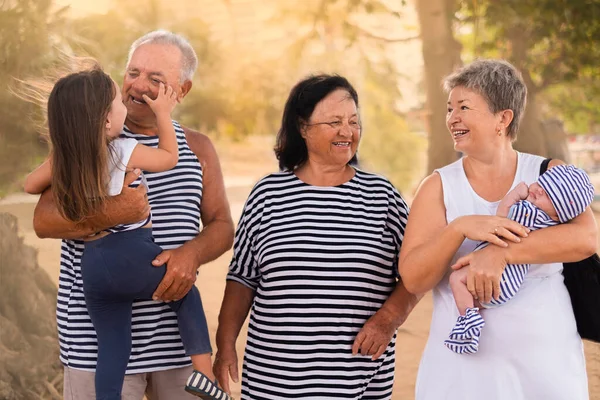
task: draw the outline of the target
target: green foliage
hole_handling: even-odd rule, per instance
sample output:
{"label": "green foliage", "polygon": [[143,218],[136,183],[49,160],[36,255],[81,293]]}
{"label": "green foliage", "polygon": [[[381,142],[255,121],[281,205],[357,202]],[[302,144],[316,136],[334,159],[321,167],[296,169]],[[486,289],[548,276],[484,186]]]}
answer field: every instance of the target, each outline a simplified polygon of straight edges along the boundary
{"label": "green foliage", "polygon": [[[37,78],[65,63],[65,56],[90,56],[98,60],[103,67],[117,82],[121,83],[130,44],[138,37],[153,29],[162,28],[183,34],[190,40],[200,59],[200,65],[193,83],[193,89],[176,111],[174,117],[186,125],[212,135],[237,140],[253,134],[275,134],[278,130],[285,99],[294,83],[306,74],[320,72],[337,72],[348,77],[358,89],[363,103],[362,113],[366,129],[361,151],[361,160],[367,168],[387,174],[400,188],[409,188],[411,172],[414,168],[419,139],[408,131],[403,117],[397,113],[395,105],[400,96],[396,80],[397,72],[390,68],[386,57],[384,43],[363,30],[360,23],[360,15],[398,15],[378,0],[308,0],[300,13],[297,7],[282,20],[284,25],[297,27],[289,38],[290,51],[271,52],[268,56],[254,53],[249,49],[212,40],[208,26],[200,18],[180,12],[185,0],[173,0],[173,5],[161,0],[130,0],[126,2],[114,2],[113,8],[104,14],[93,14],[75,18],[66,18],[64,9],[53,12],[52,0],[15,0],[1,3],[0,16],[0,41],[2,54],[0,72],[4,89],[12,77],[23,79]],[[6,160],[10,160],[11,169],[0,173],[3,182],[12,180],[31,168],[48,150],[39,139],[38,121],[43,115],[43,110],[30,103],[19,101],[8,91],[2,90],[0,97],[0,118],[4,121],[0,130]],[[271,21],[276,25],[282,21]]]}
{"label": "green foliage", "polygon": [[31,168],[33,162],[46,152],[46,148],[39,138],[39,122],[42,118],[40,111],[35,105],[19,99],[13,92],[20,92],[21,86],[17,80],[36,75],[55,62],[58,54],[56,47],[61,44],[61,32],[65,25],[64,9],[53,11],[51,0],[14,0],[0,2],[0,122],[0,160],[0,195],[13,185],[14,177],[23,174]]}
{"label": "green foliage", "polygon": [[382,71],[377,71],[371,68],[366,69],[366,77],[360,99],[364,130],[359,153],[361,162],[368,168],[384,175],[400,190],[407,193],[413,189],[416,172],[423,168],[426,149],[426,139],[409,131],[405,119],[396,113],[394,104],[399,95],[396,85],[393,71],[388,67]]}
{"label": "green foliage", "polygon": [[313,72],[336,73],[347,77],[359,93],[360,109],[363,126],[363,135],[359,149],[359,159],[362,168],[386,175],[400,190],[407,191],[413,189],[415,176],[423,167],[426,140],[410,131],[404,117],[397,112],[396,102],[401,98],[397,80],[399,73],[391,65],[386,53],[386,39],[379,38],[364,29],[361,23],[366,15],[399,15],[379,0],[312,0],[301,12],[296,8],[283,9],[281,17],[286,23],[297,23],[299,33],[288,49],[291,70],[296,72],[297,78]]}
{"label": "green foliage", "polygon": [[510,60],[522,71],[530,92],[539,96],[546,104],[553,117],[559,116],[567,122],[567,127],[580,131],[600,123],[597,108],[591,105],[600,101],[597,81],[600,77],[597,66],[600,55],[600,0],[475,0],[462,2],[458,16],[464,33],[461,38],[466,48],[474,57],[501,57]]}

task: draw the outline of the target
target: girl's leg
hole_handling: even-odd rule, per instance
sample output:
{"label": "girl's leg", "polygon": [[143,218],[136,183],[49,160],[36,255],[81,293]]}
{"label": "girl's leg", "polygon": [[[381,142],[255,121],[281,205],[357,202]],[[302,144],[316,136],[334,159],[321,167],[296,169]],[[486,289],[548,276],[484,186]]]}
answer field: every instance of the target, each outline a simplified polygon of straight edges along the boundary
{"label": "girl's leg", "polygon": [[449,282],[458,310],[459,308],[460,315],[464,316],[466,312],[467,308],[474,308],[474,301],[473,297],[467,288],[466,280],[467,276],[467,271],[464,267],[462,269],[452,272],[449,278]]}
{"label": "girl's leg", "polygon": [[216,379],[212,371],[211,355],[212,351],[209,338],[207,322],[204,313],[200,295],[196,286],[192,286],[191,290],[181,300],[169,303],[169,305],[177,314],[180,333],[187,354],[190,355],[195,369],[203,373],[212,380]]}
{"label": "girl's leg", "polygon": [[[108,239],[104,246],[107,250],[104,256],[112,260],[110,274],[115,292],[124,298],[133,299],[150,299],[166,272],[166,266],[154,267],[151,263],[157,255],[161,253],[162,249],[154,243],[149,229],[142,229],[110,235],[100,240]],[[207,324],[198,290],[194,285],[189,293],[180,300],[167,304],[177,313],[179,328],[186,354],[191,356],[195,367],[201,368],[190,377],[186,389],[197,396],[209,399],[225,400],[230,398],[214,384],[214,378],[211,365],[211,349]],[[131,304],[129,308],[131,314]]]}
{"label": "girl's leg", "polygon": [[96,247],[90,247],[85,249],[82,261],[82,269],[84,293],[87,309],[97,334],[98,348],[98,356],[95,377],[95,388],[97,400],[120,400],[125,373],[131,350],[131,327],[132,301],[112,295],[112,283],[104,258],[101,253]]}
{"label": "girl's leg", "polygon": [[131,351],[131,326],[132,302],[104,302],[90,301],[86,299],[90,316],[97,334],[98,344],[98,357],[95,378],[96,400],[121,400],[121,394],[126,370]]}

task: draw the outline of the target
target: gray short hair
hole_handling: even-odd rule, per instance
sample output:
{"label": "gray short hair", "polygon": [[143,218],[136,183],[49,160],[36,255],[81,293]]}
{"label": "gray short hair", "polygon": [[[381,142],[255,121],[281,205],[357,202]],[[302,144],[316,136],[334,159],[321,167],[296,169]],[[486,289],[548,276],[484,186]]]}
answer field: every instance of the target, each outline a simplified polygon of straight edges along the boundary
{"label": "gray short hair", "polygon": [[141,46],[147,44],[162,44],[175,46],[181,51],[182,57],[182,63],[180,75],[180,83],[190,80],[191,81],[198,65],[198,58],[193,48],[187,39],[180,35],[166,30],[158,30],[147,33],[133,42],[130,48],[127,63],[128,66],[134,52]]}
{"label": "gray short hair", "polygon": [[487,103],[491,112],[495,113],[509,109],[513,111],[514,116],[512,121],[507,128],[507,134],[512,140],[516,139],[519,126],[525,110],[527,98],[527,88],[519,71],[511,64],[504,60],[479,59],[459,69],[444,79],[444,89],[449,92],[456,87],[461,86],[474,91],[483,96]]}

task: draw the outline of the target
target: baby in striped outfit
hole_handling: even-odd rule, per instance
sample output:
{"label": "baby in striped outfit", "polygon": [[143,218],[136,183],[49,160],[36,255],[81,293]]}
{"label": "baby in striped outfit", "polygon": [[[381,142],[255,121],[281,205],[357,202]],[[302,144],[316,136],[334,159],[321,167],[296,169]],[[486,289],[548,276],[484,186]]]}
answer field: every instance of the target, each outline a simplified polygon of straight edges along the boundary
{"label": "baby in striped outfit", "polygon": [[[504,197],[498,207],[496,215],[507,217],[532,230],[538,229],[566,222],[581,214],[592,201],[594,196],[594,188],[585,172],[571,165],[559,165],[548,170],[539,177],[538,181],[528,187],[523,181],[519,184]],[[463,268],[452,273],[449,279],[450,284],[460,315],[445,344],[451,350],[459,354],[477,353],[480,335],[485,323],[473,298],[466,285],[467,269]],[[501,293],[498,300],[493,299],[488,303],[478,303],[482,308],[493,308],[504,304],[517,293],[529,269],[529,264],[508,264],[502,274],[500,283]],[[489,242],[481,242],[475,250],[488,246]]]}

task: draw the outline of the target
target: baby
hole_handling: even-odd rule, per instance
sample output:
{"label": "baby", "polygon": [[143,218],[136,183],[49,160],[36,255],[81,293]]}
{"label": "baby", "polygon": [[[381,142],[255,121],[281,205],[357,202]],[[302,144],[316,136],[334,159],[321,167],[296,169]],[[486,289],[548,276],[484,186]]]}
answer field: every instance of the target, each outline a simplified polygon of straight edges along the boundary
{"label": "baby", "polygon": [[[566,222],[581,214],[592,201],[594,196],[594,188],[585,172],[571,165],[559,165],[548,170],[539,177],[538,181],[528,187],[523,181],[519,184],[504,197],[498,207],[496,215],[510,218],[528,228],[534,230]],[[480,334],[485,323],[473,298],[466,285],[467,269],[463,268],[454,272],[450,276],[449,281],[460,315],[445,344],[451,350],[460,354],[477,352]],[[490,303],[479,303],[482,308],[493,308],[504,304],[517,293],[529,269],[529,264],[508,264],[502,274],[500,283],[501,293],[498,300],[492,299]],[[474,250],[478,250],[488,245],[488,242],[482,242]]]}

